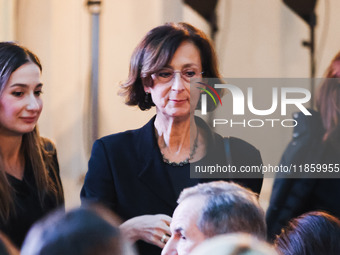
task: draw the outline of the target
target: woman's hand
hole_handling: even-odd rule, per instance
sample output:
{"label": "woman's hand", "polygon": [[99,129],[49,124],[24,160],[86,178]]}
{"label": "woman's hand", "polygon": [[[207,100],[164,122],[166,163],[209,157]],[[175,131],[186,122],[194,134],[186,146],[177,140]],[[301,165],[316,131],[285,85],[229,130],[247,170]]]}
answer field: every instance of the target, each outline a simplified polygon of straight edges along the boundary
{"label": "woman's hand", "polygon": [[171,234],[169,226],[171,221],[171,217],[163,214],[159,214],[155,215],[148,215],[138,216],[130,219],[126,221],[120,225],[120,229],[127,238],[133,242],[140,240],[153,244],[161,248],[163,248],[168,240],[170,238]]}

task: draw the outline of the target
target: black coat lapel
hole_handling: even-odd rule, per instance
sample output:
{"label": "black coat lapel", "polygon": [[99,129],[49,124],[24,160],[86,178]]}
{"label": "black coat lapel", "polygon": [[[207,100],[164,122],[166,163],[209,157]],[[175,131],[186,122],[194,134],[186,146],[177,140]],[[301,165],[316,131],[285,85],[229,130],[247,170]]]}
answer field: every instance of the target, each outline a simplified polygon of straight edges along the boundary
{"label": "black coat lapel", "polygon": [[164,168],[164,164],[162,160],[162,157],[157,144],[154,132],[154,123],[155,117],[153,117],[140,131],[137,141],[137,147],[140,152],[141,157],[139,162],[143,162],[141,170],[138,177],[151,191],[166,203],[174,209],[177,205],[177,199],[172,188],[170,180],[168,175]]}

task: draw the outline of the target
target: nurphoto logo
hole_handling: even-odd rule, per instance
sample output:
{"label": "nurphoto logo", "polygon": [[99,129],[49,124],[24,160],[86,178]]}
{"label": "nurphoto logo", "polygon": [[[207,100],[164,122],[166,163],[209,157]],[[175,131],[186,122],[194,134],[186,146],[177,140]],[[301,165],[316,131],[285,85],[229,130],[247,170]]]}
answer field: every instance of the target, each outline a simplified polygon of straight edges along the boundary
{"label": "nurphoto logo", "polygon": [[[195,87],[202,91],[200,98],[200,114],[203,116],[208,114],[209,109],[214,105],[216,106],[220,105],[219,110],[214,110],[212,122],[212,127],[219,125],[227,125],[230,127],[243,127],[258,128],[266,126],[273,128],[277,126],[285,127],[289,128],[294,127],[299,123],[293,118],[285,118],[284,116],[290,115],[292,111],[301,111],[305,116],[312,115],[307,108],[311,98],[311,93],[306,87],[306,82],[302,83],[298,80],[276,79],[203,79],[194,81]],[[221,99],[221,91],[225,92],[225,96]]]}
{"label": "nurphoto logo", "polygon": [[[304,88],[288,87],[284,87],[280,89],[281,99],[280,97],[281,105],[281,115],[284,116],[287,114],[287,105],[294,105],[302,112],[306,115],[312,115],[303,104],[309,102],[311,95],[310,91]],[[245,98],[244,94],[240,88],[234,85],[230,84],[215,84],[214,87],[211,86],[202,82],[197,82],[209,88],[216,95],[220,102],[222,107],[222,103],[220,97],[217,92],[215,88],[226,89],[231,93],[233,100],[233,115],[245,115]],[[275,87],[272,88],[272,104],[270,108],[262,110],[254,108],[253,97],[253,88],[248,86],[247,95],[247,105],[250,112],[254,114],[259,116],[263,116],[273,114],[277,110],[278,106],[278,90],[279,88]],[[207,112],[207,101],[206,94],[201,94],[201,114],[206,116]],[[197,87],[208,94],[212,99],[215,105],[218,105],[213,95],[206,89],[199,87]],[[305,96],[302,98],[288,98],[288,94],[293,93]]]}
{"label": "nurphoto logo", "polygon": [[[199,84],[203,85],[208,88],[207,89],[199,87],[196,87],[199,89],[207,93],[213,101],[216,107],[217,105],[217,103],[213,95],[212,94],[208,89],[209,89],[215,94],[219,101],[222,107],[222,102],[220,97],[217,91],[211,86],[205,83],[201,82],[196,82]],[[201,94],[201,113],[202,115],[206,115],[207,113],[207,95],[205,94]]]}

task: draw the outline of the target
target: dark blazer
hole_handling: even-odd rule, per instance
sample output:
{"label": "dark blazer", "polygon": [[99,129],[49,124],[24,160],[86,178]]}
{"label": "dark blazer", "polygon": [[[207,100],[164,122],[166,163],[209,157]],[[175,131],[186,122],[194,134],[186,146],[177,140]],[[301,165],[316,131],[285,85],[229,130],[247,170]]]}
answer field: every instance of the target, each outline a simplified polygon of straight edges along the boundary
{"label": "dark blazer", "polygon": [[[166,171],[164,171],[164,163],[155,137],[154,124],[155,117],[153,117],[145,126],[139,129],[111,135],[102,138],[96,141],[93,146],[91,157],[89,161],[89,167],[81,193],[81,197],[82,203],[88,200],[97,201],[103,203],[110,208],[124,220],[137,216],[148,214],[165,214],[171,216],[177,205],[177,196],[171,188],[171,183]],[[239,139],[232,147],[232,153],[234,158],[233,146],[237,150],[243,149],[242,154],[245,158],[249,159],[253,158],[257,165],[262,163],[259,152],[252,146]],[[215,144],[218,140],[223,152],[223,138],[212,132],[202,119],[197,118],[196,122],[199,127],[203,128],[210,138]],[[250,180],[243,180],[244,184],[259,193],[262,185],[262,179],[254,179]],[[160,254],[160,249],[154,246],[143,243],[144,247],[140,249],[140,254]],[[203,182],[214,181],[212,179],[201,179],[196,182]],[[243,144],[240,149],[240,142]]]}

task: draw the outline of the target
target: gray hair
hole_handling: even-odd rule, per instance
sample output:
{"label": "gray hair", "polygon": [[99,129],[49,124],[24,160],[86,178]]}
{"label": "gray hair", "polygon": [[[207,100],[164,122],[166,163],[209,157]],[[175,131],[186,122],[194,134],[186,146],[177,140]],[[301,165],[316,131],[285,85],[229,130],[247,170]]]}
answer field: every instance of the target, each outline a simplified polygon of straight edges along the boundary
{"label": "gray hair", "polygon": [[248,233],[256,236],[262,239],[266,239],[266,231],[265,214],[259,203],[257,194],[235,183],[220,181],[214,182],[200,184],[183,190],[179,197],[178,202],[179,203],[188,198],[195,196],[201,196],[205,197],[205,203],[203,206],[202,211],[197,222],[197,225],[201,232],[208,237],[210,237],[221,234],[240,232]]}

